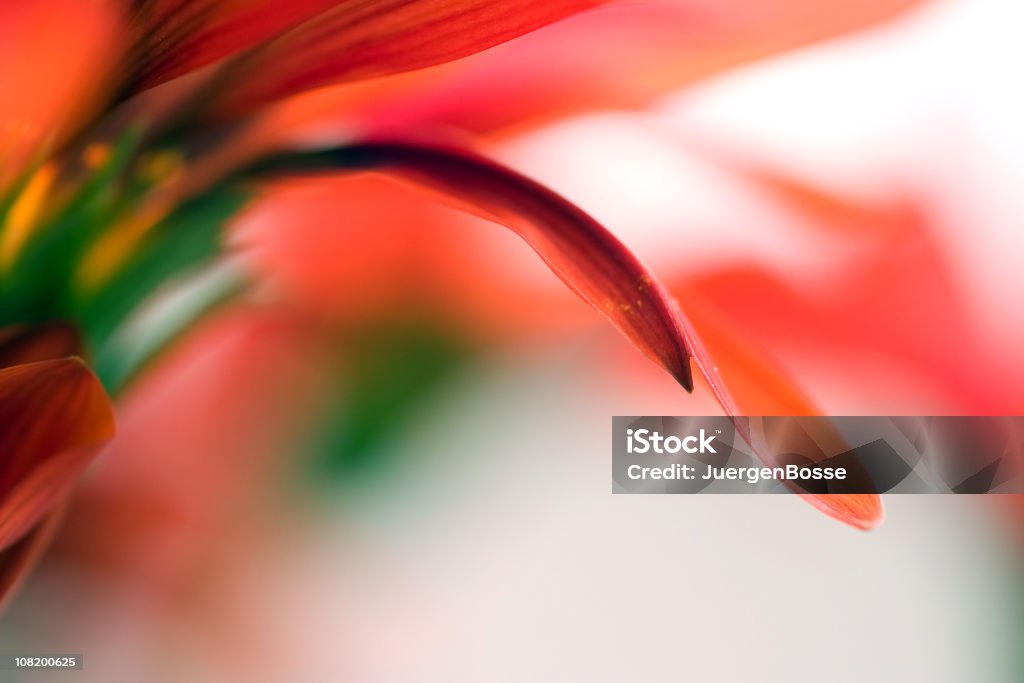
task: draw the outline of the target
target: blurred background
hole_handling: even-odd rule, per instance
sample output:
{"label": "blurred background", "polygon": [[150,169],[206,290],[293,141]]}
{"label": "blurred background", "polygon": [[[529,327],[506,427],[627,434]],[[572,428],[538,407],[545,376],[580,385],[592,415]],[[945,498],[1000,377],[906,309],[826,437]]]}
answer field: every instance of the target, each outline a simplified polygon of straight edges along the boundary
{"label": "blurred background", "polygon": [[[689,396],[573,296],[515,236],[378,177],[277,182],[236,221],[231,238],[261,286],[254,296],[202,324],[142,380],[123,404],[118,439],[88,475],[54,548],[0,625],[7,651],[84,653],[85,670],[58,676],[93,681],[430,681],[813,680],[1016,681],[1024,674],[1018,511],[1010,497],[889,496],[885,524],[867,534],[845,527],[793,497],[610,495],[611,415],[714,414],[721,410],[702,387]],[[723,326],[770,354],[831,414],[1022,414],[1024,325],[1024,193],[1024,100],[1015,77],[1024,49],[1016,34],[1024,9],[1009,0],[935,0],[874,27],[729,70],[638,108],[594,110],[523,131],[511,125],[480,142],[489,154],[555,189],[598,218],[670,286],[683,304],[712,309]],[[530,36],[458,62],[451,80],[453,92],[530,40]],[[344,91],[314,92],[302,106],[327,106]]]}

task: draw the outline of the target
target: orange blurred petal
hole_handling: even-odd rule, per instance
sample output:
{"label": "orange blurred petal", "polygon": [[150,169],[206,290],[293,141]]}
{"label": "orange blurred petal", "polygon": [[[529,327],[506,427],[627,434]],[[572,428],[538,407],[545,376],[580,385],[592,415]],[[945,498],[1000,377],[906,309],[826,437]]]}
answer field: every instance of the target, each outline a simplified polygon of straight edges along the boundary
{"label": "orange blurred petal", "polygon": [[37,158],[46,146],[59,143],[102,102],[109,80],[111,67],[117,55],[117,35],[121,27],[114,3],[103,0],[88,2],[77,0],[34,0],[30,2],[0,2],[0,158],[0,189],[9,183],[24,166]]}
{"label": "orange blurred petal", "polygon": [[[806,393],[763,349],[756,346],[751,340],[757,337],[748,333],[718,310],[695,287],[681,287],[676,290],[686,305],[687,314],[700,334],[703,345],[695,350],[695,360],[714,393],[729,415],[750,416],[820,416],[824,412]],[[869,529],[879,525],[884,515],[881,498],[874,494],[812,494],[799,492],[802,497],[824,513],[859,529]],[[774,465],[779,446],[762,443],[743,422],[737,421],[737,429],[751,445],[759,457],[769,465]],[[817,429],[832,431],[825,420],[811,422]]]}
{"label": "orange blurred petal", "polygon": [[[855,201],[774,169],[711,151],[710,159],[728,168],[791,215],[805,229],[850,245],[848,259],[810,287],[801,287],[757,265],[735,265],[693,278],[683,267],[671,281],[673,291],[697,293],[734,319],[742,320],[748,334],[796,359],[812,356],[827,360],[852,390],[869,391],[861,374],[867,358],[882,360],[908,374],[934,401],[932,411],[960,414],[1019,414],[1023,404],[1017,387],[1023,375],[1019,365],[994,352],[973,319],[953,265],[955,254],[947,253],[934,232],[936,228],[921,199],[906,193],[875,202]],[[895,391],[877,397],[885,412],[921,413],[922,409],[907,405]],[[845,362],[853,353],[859,362]]]}

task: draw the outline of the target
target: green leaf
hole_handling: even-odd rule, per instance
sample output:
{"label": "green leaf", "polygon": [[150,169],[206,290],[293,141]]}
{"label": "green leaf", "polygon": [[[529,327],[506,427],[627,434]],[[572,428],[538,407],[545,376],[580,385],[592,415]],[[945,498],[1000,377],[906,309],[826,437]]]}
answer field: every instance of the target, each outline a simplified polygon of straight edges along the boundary
{"label": "green leaf", "polygon": [[107,339],[128,315],[163,283],[176,276],[209,264],[222,253],[224,228],[249,199],[249,193],[233,187],[223,187],[215,191],[201,196],[185,204],[153,228],[140,247],[113,277],[97,291],[84,298],[79,297],[72,305],[72,316],[81,324],[87,340],[94,349],[102,349]]}

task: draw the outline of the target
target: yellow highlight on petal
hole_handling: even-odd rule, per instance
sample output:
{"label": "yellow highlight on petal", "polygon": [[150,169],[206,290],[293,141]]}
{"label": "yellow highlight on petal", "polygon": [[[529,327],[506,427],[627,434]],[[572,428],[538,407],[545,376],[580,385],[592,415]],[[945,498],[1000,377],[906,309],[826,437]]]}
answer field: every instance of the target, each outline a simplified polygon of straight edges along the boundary
{"label": "yellow highlight on petal", "polygon": [[49,163],[39,168],[35,173],[12,205],[0,230],[0,271],[8,270],[14,262],[19,252],[36,226],[46,198],[57,174],[56,165]]}
{"label": "yellow highlight on petal", "polygon": [[177,152],[166,150],[150,154],[141,159],[137,169],[141,177],[155,184],[160,184],[162,189],[136,212],[111,226],[89,249],[77,267],[74,278],[75,287],[85,293],[93,292],[108,281],[134,252],[148,231],[166,217],[175,204],[175,183],[181,180],[185,166],[183,157]]}
{"label": "yellow highlight on petal", "polygon": [[105,283],[129,257],[149,230],[167,215],[168,211],[166,204],[161,203],[152,205],[111,228],[94,243],[79,264],[75,274],[75,286],[83,292],[93,292]]}
{"label": "yellow highlight on petal", "polygon": [[91,169],[96,169],[107,163],[112,155],[112,149],[110,145],[101,143],[94,143],[87,146],[82,154],[82,159],[85,165]]}

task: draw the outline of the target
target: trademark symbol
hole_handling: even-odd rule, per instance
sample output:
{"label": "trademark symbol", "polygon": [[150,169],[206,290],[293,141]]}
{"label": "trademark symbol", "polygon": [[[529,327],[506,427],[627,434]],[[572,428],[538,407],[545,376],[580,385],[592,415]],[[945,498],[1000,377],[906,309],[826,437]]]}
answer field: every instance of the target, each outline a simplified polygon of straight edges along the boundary
{"label": "trademark symbol", "polygon": [[722,435],[722,430],[720,429],[716,429],[716,433],[720,435],[721,433]]}

